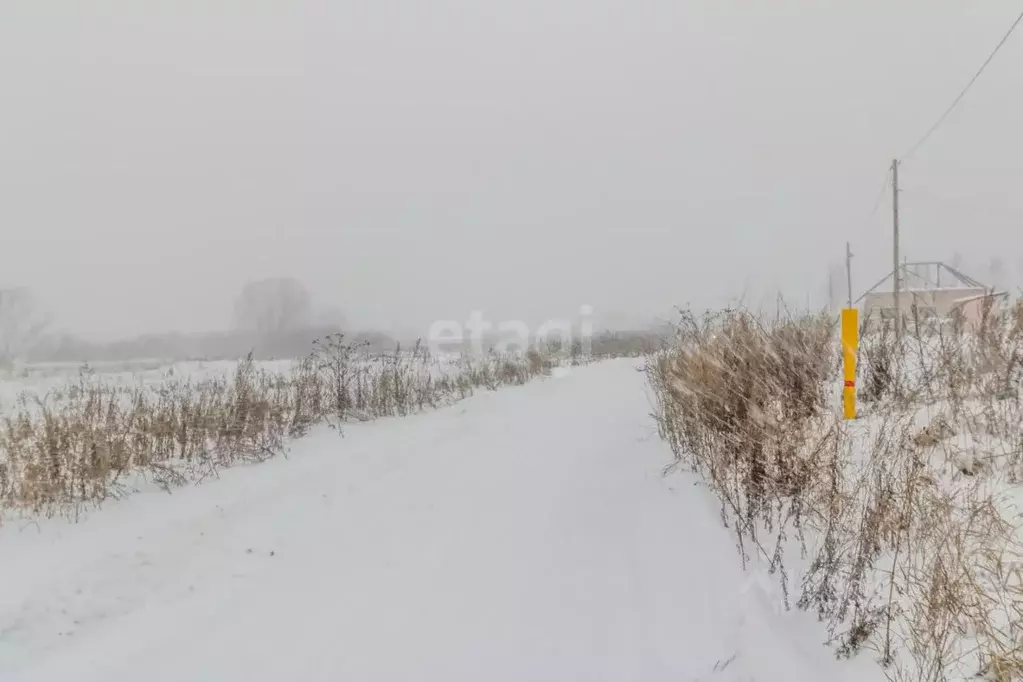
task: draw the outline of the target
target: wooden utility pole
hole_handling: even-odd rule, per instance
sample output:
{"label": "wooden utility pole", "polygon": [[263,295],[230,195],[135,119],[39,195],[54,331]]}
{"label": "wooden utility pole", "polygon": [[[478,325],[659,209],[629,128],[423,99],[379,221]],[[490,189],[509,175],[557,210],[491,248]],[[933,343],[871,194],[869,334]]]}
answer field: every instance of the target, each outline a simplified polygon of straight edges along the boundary
{"label": "wooden utility pole", "polygon": [[849,242],[846,243],[846,268],[847,280],[848,302],[848,309],[853,307],[852,289],[851,266],[851,260],[853,256]]}
{"label": "wooden utility pole", "polygon": [[902,331],[901,327],[900,292],[900,283],[899,234],[899,196],[898,167],[899,163],[896,158],[892,163],[893,203],[893,288],[896,339],[901,339]]}

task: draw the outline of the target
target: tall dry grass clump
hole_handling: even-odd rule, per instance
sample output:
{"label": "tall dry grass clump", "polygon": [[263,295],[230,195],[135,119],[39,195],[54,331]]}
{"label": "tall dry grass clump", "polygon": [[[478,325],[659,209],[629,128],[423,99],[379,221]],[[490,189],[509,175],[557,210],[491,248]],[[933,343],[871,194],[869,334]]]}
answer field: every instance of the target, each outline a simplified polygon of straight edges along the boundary
{"label": "tall dry grass clump", "polygon": [[[680,325],[675,347],[655,357],[647,369],[658,400],[657,418],[661,434],[669,442],[678,461],[702,475],[722,502],[722,519],[735,530],[743,563],[747,563],[751,544],[770,562],[772,570],[786,570],[778,541],[772,549],[760,527],[762,522],[781,529],[788,518],[798,525],[803,514],[803,499],[819,467],[829,436],[818,428],[827,404],[826,380],[834,375],[836,366],[830,352],[832,328],[825,316],[765,323],[742,311],[732,310],[699,319],[687,314]],[[817,447],[806,447],[810,441],[818,441]]]}
{"label": "tall dry grass clump", "polygon": [[1023,433],[1019,395],[1023,334],[1019,307],[1008,320],[992,313],[972,328],[961,319],[934,327],[909,323],[910,333],[897,340],[891,328],[866,321],[860,353],[861,419],[843,423],[838,412],[840,351],[831,317],[812,315],[763,322],[740,310],[698,319],[684,316],[674,346],[651,359],[647,372],[657,400],[657,422],[678,461],[700,474],[722,503],[722,518],[735,534],[744,566],[754,557],[779,578],[787,604],[794,590],[797,607],[814,612],[827,624],[838,655],[873,651],[891,679],[940,681],[980,676],[999,682],[1020,679],[1023,667],[1023,547],[1012,495],[1017,494]]}
{"label": "tall dry grass clump", "polygon": [[225,467],[244,462],[257,462],[286,452],[289,442],[304,435],[313,425],[325,422],[339,430],[347,422],[406,415],[467,397],[476,390],[521,384],[549,372],[561,360],[539,348],[520,355],[491,355],[444,364],[432,358],[424,344],[372,357],[365,353],[365,344],[348,342],[342,333],[318,340],[312,353],[289,372],[272,372],[261,368],[249,357],[238,363],[233,375],[199,379],[170,377],[158,385],[123,386],[106,383],[103,378],[84,369],[74,383],[44,396],[22,395],[14,409],[0,417],[0,512],[28,515],[76,514],[83,508],[131,492],[142,478],[166,487],[205,479]]}

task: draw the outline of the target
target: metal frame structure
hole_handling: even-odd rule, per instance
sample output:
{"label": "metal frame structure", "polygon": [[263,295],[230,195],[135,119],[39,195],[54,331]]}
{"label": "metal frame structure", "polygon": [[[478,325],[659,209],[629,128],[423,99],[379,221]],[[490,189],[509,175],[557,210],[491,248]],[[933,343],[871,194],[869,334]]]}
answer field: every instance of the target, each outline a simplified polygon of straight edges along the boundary
{"label": "metal frame structure", "polygon": [[[899,274],[899,292],[910,292],[929,291],[939,289],[981,289],[994,293],[993,289],[953,267],[939,261],[921,261],[904,263],[898,268]],[[870,294],[874,293],[895,275],[894,269],[868,289],[855,301],[853,305],[859,304]],[[893,284],[891,292],[894,296],[895,289]],[[942,282],[943,272],[947,282]],[[913,285],[913,281],[919,283],[917,287]]]}

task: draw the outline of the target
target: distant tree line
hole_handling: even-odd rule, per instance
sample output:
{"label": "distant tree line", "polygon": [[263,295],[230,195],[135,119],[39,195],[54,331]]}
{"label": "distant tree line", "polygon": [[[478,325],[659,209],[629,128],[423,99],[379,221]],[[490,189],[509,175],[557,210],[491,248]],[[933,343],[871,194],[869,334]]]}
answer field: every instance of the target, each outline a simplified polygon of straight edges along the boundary
{"label": "distant tree line", "polygon": [[[49,319],[40,313],[40,307],[27,289],[0,290],[0,369],[12,366],[15,360],[30,362],[51,362],[116,361],[145,358],[182,360],[189,359],[235,359],[251,353],[258,359],[302,357],[312,352],[315,339],[346,330],[343,316],[337,311],[316,315],[309,292],[293,277],[263,279],[246,284],[235,300],[233,328],[228,331],[198,333],[171,333],[149,334],[112,342],[93,342],[72,334],[49,332]],[[394,349],[394,340],[383,334],[371,332],[348,333],[349,340],[366,345],[368,350],[381,352]]]}
{"label": "distant tree line", "polygon": [[[310,326],[271,334],[255,334],[245,331],[210,332],[194,334],[173,333],[144,335],[107,343],[96,343],[67,334],[53,335],[24,354],[23,359],[29,362],[53,362],[118,361],[143,358],[185,360],[237,359],[251,352],[256,359],[288,358],[304,357],[313,351],[313,340],[341,331],[337,326]],[[386,335],[373,332],[357,332],[348,336],[356,342],[365,342],[370,350],[381,352],[394,349],[394,341]]]}

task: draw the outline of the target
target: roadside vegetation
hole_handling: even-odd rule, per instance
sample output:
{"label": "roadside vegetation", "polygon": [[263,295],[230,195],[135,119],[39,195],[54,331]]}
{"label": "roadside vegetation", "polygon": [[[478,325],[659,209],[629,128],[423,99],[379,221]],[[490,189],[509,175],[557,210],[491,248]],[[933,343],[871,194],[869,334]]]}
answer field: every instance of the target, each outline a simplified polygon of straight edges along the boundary
{"label": "roadside vegetation", "polygon": [[651,357],[646,371],[656,399],[656,420],[679,465],[696,473],[721,502],[721,519],[734,535],[743,566],[775,575],[787,606],[812,612],[826,624],[837,656],[873,655],[892,680],[936,681],[980,678],[1002,682],[1023,679],[1023,539],[1020,532],[1023,490],[1023,309],[1017,304],[1006,318],[987,310],[980,324],[970,327],[961,317],[933,327],[910,319],[900,344],[892,330],[874,319],[863,322],[858,368],[860,393],[858,420],[847,422],[841,416],[841,352],[834,318],[823,314],[783,315],[765,320],[739,309],[702,317],[684,315],[672,346]]}
{"label": "roadside vegetation", "polygon": [[516,352],[434,358],[423,343],[381,354],[364,340],[351,341],[340,332],[315,340],[310,354],[287,368],[262,366],[249,355],[234,366],[233,373],[209,376],[174,374],[172,366],[158,383],[119,383],[84,366],[74,380],[42,395],[25,391],[0,416],[0,517],[78,516],[82,511],[135,491],[142,482],[154,482],[165,488],[208,479],[224,468],[287,454],[289,445],[317,425],[326,424],[342,433],[347,423],[407,415],[459,401],[478,391],[518,385],[548,374],[559,365],[579,365],[601,358],[644,353],[654,342],[647,334],[596,336],[588,353],[579,342],[567,348],[555,342]]}

